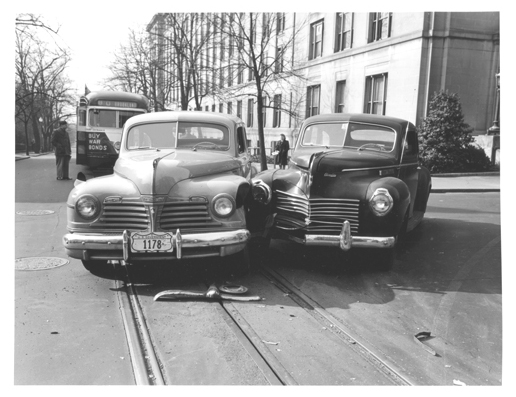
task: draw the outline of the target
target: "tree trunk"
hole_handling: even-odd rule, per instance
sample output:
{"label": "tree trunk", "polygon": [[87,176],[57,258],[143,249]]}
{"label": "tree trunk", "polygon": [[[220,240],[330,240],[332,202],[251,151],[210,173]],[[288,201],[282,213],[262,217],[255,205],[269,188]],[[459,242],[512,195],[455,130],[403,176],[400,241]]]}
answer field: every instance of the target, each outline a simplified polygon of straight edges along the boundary
{"label": "tree trunk", "polygon": [[34,115],[31,119],[32,123],[33,137],[35,143],[34,144],[32,150],[36,153],[40,153],[41,143],[40,125],[39,124],[35,116]]}

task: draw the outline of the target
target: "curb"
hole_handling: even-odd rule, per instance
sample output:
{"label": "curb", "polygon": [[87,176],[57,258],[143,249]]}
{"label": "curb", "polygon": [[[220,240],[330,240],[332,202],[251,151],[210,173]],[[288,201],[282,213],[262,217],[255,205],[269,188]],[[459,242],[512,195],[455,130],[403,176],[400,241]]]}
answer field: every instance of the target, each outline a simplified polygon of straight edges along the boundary
{"label": "curb", "polygon": [[443,177],[457,177],[478,176],[500,176],[500,172],[480,172],[476,173],[449,173],[435,174],[431,174],[431,178],[436,177],[436,178]]}
{"label": "curb", "polygon": [[43,153],[33,153],[33,154],[28,156],[26,155],[16,155],[15,153],[15,161],[23,160],[24,159],[28,159],[32,157],[37,157],[45,155],[52,153],[53,152],[47,152]]}
{"label": "curb", "polygon": [[501,190],[500,189],[486,188],[469,188],[471,189],[465,188],[441,188],[443,189],[437,188],[439,189],[431,189],[430,193],[487,193],[498,192],[498,194]]}

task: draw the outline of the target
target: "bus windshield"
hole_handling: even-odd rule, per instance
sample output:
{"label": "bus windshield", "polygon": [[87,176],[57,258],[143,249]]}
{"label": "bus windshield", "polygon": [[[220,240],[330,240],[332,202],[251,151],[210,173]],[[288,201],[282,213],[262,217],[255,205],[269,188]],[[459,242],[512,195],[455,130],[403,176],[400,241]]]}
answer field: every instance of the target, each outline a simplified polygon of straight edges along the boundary
{"label": "bus windshield", "polygon": [[[115,110],[101,109],[89,109],[89,126],[94,127],[122,128],[125,123],[129,118],[141,113],[143,112]],[[118,114],[118,120],[117,117],[117,112]]]}

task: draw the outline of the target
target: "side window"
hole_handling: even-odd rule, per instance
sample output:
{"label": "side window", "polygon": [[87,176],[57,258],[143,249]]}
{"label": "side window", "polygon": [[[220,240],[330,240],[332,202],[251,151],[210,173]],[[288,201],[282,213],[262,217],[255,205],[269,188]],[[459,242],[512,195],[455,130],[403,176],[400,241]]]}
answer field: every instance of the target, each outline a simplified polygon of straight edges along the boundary
{"label": "side window", "polygon": [[407,163],[416,162],[418,158],[418,141],[416,131],[413,129],[409,129],[407,133],[404,143],[403,163]]}
{"label": "side window", "polygon": [[86,126],[86,110],[82,109],[80,109],[78,113],[79,115],[79,126]]}
{"label": "side window", "polygon": [[238,152],[239,154],[247,152],[246,151],[246,132],[244,127],[240,125],[237,129],[237,144]]}

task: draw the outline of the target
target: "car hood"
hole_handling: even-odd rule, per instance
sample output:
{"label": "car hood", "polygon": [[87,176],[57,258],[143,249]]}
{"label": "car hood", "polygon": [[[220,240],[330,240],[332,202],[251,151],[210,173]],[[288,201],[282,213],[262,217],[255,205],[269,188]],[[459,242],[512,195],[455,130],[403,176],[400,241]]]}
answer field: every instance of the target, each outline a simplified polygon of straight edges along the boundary
{"label": "car hood", "polygon": [[371,168],[372,167],[384,167],[396,165],[396,160],[393,154],[370,150],[357,151],[356,149],[349,149],[345,148],[335,150],[329,149],[318,151],[302,149],[293,154],[292,160],[299,166],[305,168],[309,168],[311,156],[315,154],[314,159],[315,172],[340,172],[346,170]]}
{"label": "car hood", "polygon": [[134,182],[142,194],[167,194],[173,186],[182,180],[230,172],[239,168],[238,162],[230,155],[218,152],[183,150],[178,150],[137,152],[124,155],[117,160],[114,169],[115,173]]}

